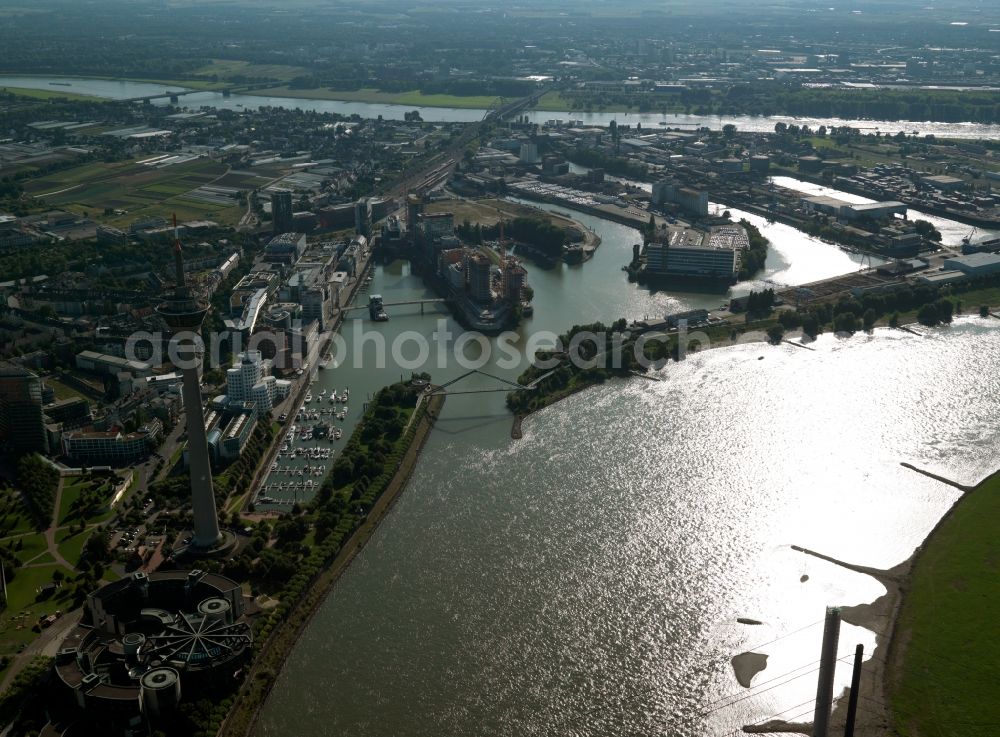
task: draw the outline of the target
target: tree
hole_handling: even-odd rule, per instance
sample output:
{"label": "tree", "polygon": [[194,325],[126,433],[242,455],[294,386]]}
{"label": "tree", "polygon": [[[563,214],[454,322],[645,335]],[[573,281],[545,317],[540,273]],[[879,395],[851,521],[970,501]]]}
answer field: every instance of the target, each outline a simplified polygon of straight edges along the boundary
{"label": "tree", "polygon": [[784,327],[779,324],[770,326],[767,330],[768,341],[773,344],[777,344],[782,341],[784,334]]}
{"label": "tree", "polygon": [[979,309],[979,315],[984,318],[990,316],[990,307],[987,305],[982,305]]}
{"label": "tree", "polygon": [[937,325],[939,321],[936,307],[932,304],[924,304],[919,310],[917,316],[919,322],[923,325],[930,327]]}
{"label": "tree", "polygon": [[941,234],[930,222],[918,219],[914,221],[914,230],[923,237],[936,242],[940,242],[942,238]]}
{"label": "tree", "polygon": [[873,328],[877,318],[875,310],[870,308],[863,313],[863,325],[865,330],[870,332]]}
{"label": "tree", "polygon": [[735,124],[730,123],[724,125],[722,129],[723,134],[726,139],[730,139],[734,138],[737,132],[737,128]]}
{"label": "tree", "polygon": [[803,333],[811,339],[815,339],[819,333],[819,323],[815,314],[814,313],[810,313],[802,319],[802,327]]}

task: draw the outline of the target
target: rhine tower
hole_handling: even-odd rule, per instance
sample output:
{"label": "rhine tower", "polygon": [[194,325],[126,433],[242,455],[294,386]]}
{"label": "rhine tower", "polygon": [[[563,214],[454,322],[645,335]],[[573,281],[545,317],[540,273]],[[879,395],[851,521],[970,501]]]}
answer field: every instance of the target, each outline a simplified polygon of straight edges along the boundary
{"label": "rhine tower", "polygon": [[185,410],[194,526],[193,548],[208,549],[218,546],[222,537],[219,530],[201,395],[199,369],[202,355],[199,335],[204,318],[210,308],[208,302],[197,298],[186,284],[180,240],[177,235],[175,218],[174,256],[176,272],[176,285],[172,293],[167,294],[156,310],[171,330],[177,358],[181,364],[183,405]]}

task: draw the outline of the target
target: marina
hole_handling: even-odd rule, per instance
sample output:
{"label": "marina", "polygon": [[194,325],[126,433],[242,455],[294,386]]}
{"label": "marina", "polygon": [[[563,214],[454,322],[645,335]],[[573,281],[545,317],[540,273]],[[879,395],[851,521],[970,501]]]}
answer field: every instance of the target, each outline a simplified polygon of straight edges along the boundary
{"label": "marina", "polygon": [[285,511],[297,503],[308,503],[318,492],[331,467],[345,433],[344,425],[350,416],[349,400],[350,388],[328,390],[324,386],[314,398],[310,389],[297,411],[285,420],[279,439],[276,460],[272,462],[253,499],[255,511]]}

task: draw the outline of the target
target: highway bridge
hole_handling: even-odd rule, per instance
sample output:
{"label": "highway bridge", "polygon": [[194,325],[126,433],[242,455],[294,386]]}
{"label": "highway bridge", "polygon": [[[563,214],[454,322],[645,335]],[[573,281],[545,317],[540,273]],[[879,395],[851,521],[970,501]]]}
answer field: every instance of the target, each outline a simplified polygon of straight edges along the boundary
{"label": "highway bridge", "polygon": [[[442,304],[450,301],[446,298],[430,298],[426,299],[409,300],[390,302],[384,302],[382,306],[386,308],[395,306],[414,305],[419,305],[422,307],[429,304]],[[368,304],[363,304],[347,307],[343,309],[345,313],[358,310],[368,310]]]}

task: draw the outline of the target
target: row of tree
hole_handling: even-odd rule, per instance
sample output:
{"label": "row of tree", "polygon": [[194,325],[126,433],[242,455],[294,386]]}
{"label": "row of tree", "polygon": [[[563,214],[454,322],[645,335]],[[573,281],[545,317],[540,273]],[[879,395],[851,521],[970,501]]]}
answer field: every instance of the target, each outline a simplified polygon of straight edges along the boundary
{"label": "row of tree", "polygon": [[17,463],[17,485],[22,492],[29,509],[39,529],[47,529],[51,524],[54,511],[54,505],[60,477],[58,470],[38,454],[24,455]]}

